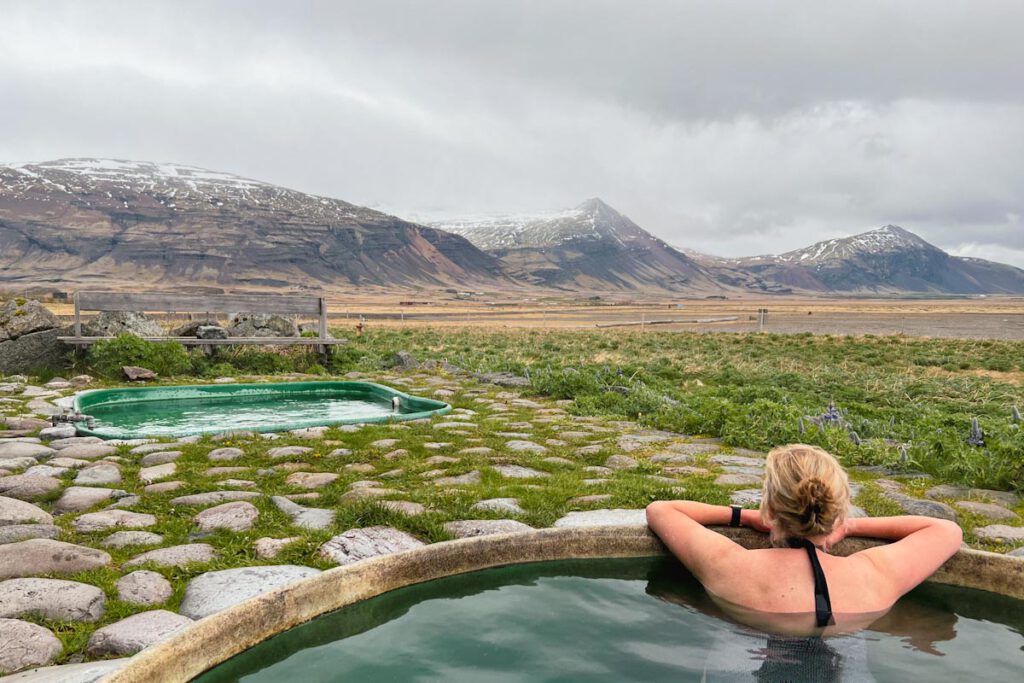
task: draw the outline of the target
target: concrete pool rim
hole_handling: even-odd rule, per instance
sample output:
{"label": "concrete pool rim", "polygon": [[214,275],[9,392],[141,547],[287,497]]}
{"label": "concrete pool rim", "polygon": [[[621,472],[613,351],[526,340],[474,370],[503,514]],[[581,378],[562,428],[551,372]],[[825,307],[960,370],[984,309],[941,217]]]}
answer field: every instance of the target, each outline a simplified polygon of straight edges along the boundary
{"label": "concrete pool rim", "polygon": [[[374,423],[423,419],[446,414],[452,410],[452,406],[445,402],[409,394],[385,385],[365,381],[313,380],[312,381],[214,384],[166,385],[103,388],[83,391],[74,395],[72,406],[74,412],[87,414],[91,406],[110,404],[137,403],[172,400],[200,400],[204,397],[222,399],[234,395],[244,397],[353,391],[387,402],[397,396],[412,412],[334,421],[312,420],[275,424],[244,429],[256,433],[279,432],[312,427],[362,423]],[[76,427],[79,436],[94,436],[102,438],[123,438],[123,434],[106,432],[103,427],[89,428],[82,422],[77,422]],[[237,427],[217,431],[184,429],[169,436],[178,438],[235,431]]]}
{"label": "concrete pool rim", "polygon": [[[329,612],[407,586],[474,571],[516,564],[579,559],[651,557],[667,554],[663,545],[644,525],[544,529],[514,534],[485,536],[432,544],[410,551],[369,559],[322,573],[250,599],[198,621],[167,640],[135,655],[124,667],[101,679],[105,683],[180,683],[191,679],[269,638]],[[1024,559],[964,547],[930,578],[931,582],[988,591],[1024,600]],[[747,548],[768,547],[767,536],[747,529],[714,528]],[[847,555],[884,542],[872,539],[848,538],[833,549],[836,555]]]}

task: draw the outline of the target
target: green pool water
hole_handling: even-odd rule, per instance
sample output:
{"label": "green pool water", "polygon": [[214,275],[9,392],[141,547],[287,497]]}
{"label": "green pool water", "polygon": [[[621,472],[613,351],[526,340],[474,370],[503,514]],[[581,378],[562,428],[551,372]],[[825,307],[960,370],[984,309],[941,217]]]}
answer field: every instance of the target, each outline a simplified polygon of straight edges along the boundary
{"label": "green pool water", "polygon": [[326,615],[264,642],[195,679],[201,683],[295,681],[451,681],[509,683],[548,681],[872,681],[1010,681],[1024,678],[1024,603],[990,593],[930,585],[917,588],[866,631],[835,638],[777,638],[725,620],[698,583],[674,560],[661,558],[540,563],[483,571],[404,588]]}
{"label": "green pool water", "polygon": [[[91,427],[78,423],[78,433],[109,438],[176,437],[244,430],[258,432],[280,431],[314,426],[424,418],[451,411],[447,403],[409,395],[381,385],[367,382],[297,382],[283,383],[174,386],[107,389],[84,392],[76,396],[74,408],[96,420]],[[393,411],[392,400],[395,396],[399,399],[400,411]]]}

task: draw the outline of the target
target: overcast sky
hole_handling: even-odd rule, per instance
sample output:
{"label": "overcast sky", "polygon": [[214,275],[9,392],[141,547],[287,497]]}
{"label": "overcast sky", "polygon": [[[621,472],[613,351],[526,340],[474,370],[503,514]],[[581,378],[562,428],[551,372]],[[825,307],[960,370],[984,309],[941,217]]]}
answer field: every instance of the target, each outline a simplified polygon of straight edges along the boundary
{"label": "overcast sky", "polygon": [[1024,264],[1024,2],[955,1],[637,1],[280,1],[53,2],[8,0],[0,3],[0,161],[34,161],[83,156],[184,163],[236,173],[420,219],[565,208],[597,195],[670,243],[729,256],[782,251],[894,222],[955,253]]}

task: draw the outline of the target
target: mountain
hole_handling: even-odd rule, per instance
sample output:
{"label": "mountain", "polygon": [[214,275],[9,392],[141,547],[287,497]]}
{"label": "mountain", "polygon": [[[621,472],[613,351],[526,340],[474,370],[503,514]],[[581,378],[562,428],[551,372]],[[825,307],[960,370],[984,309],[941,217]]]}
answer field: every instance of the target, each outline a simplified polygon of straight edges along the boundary
{"label": "mountain", "polygon": [[476,217],[432,223],[434,227],[466,237],[478,247],[501,260],[509,271],[522,273],[535,284],[566,289],[609,290],[722,291],[723,287],[699,263],[652,235],[599,199],[591,199],[572,209],[555,213],[523,216]]}
{"label": "mountain", "polygon": [[368,286],[430,287],[444,285],[509,284],[499,262],[460,237],[335,199],[316,196],[241,177],[188,166],[101,159],[66,159],[43,163],[0,166],[0,285],[35,286],[127,285],[140,286],[182,285],[227,287],[288,286],[323,289]]}
{"label": "mountain", "polygon": [[719,282],[731,282],[722,272],[738,271],[785,288],[822,292],[872,292],[881,293],[914,292],[952,294],[1024,293],[1024,271],[1011,266],[978,259],[953,256],[899,226],[887,225],[878,229],[845,238],[827,240],[776,256],[761,256],[736,259],[720,259],[713,265],[705,260],[705,265],[719,274]]}

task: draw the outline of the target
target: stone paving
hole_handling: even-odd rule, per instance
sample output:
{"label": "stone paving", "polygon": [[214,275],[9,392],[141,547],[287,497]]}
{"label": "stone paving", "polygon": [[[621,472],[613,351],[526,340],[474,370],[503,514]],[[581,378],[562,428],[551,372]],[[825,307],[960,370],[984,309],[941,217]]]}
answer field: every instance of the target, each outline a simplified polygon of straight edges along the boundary
{"label": "stone paving", "polygon": [[[158,442],[144,440],[105,442],[44,421],[56,402],[89,383],[87,377],[35,386],[22,376],[0,380],[0,412],[8,429],[0,431],[0,662],[0,674],[69,661],[68,677],[107,669],[74,661],[129,656],[206,616],[248,598],[327,569],[444,540],[549,527],[644,524],[644,508],[651,500],[683,497],[713,503],[758,506],[765,454],[730,448],[714,440],[643,429],[632,423],[569,414],[570,401],[545,401],[493,386],[432,373],[410,372],[372,378],[418,395],[444,397],[455,409],[434,421],[311,429],[273,435],[241,433]],[[1024,505],[1017,494],[947,485],[919,475],[876,468],[853,468],[854,514],[923,514],[958,521],[974,547],[1024,556]]]}

